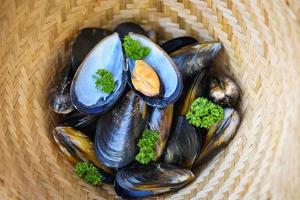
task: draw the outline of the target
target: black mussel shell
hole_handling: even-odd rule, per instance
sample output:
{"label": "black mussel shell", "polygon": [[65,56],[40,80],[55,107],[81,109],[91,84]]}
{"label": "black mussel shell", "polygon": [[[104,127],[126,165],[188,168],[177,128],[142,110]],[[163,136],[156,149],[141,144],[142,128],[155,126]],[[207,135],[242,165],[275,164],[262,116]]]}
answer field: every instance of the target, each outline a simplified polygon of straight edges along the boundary
{"label": "black mussel shell", "polygon": [[192,44],[198,43],[198,42],[195,38],[187,36],[184,36],[182,37],[173,38],[173,39],[167,41],[161,45],[161,48],[169,54],[170,54],[186,46],[188,46]]}
{"label": "black mussel shell", "polygon": [[59,74],[57,79],[54,84],[54,85],[50,90],[49,95],[49,99],[51,107],[51,108],[55,113],[62,114],[67,114],[73,111],[75,109],[74,108],[71,102],[70,93],[70,87],[72,79],[74,75],[74,73],[70,65],[66,65],[63,69]]}
{"label": "black mussel shell", "polygon": [[209,86],[209,97],[213,102],[218,104],[224,107],[230,107],[234,106],[237,102],[239,97],[240,92],[240,88],[239,87],[235,81],[229,77],[224,75],[218,75],[213,77],[210,81]]}
{"label": "black mussel shell", "polygon": [[172,123],[174,106],[173,104],[170,105],[164,108],[153,108],[152,112],[149,119],[148,125],[151,130],[156,130],[159,134],[159,138],[156,145],[155,149],[156,155],[154,159],[155,161],[159,160],[165,148],[167,140],[168,140],[171,127]]}
{"label": "black mussel shell", "polygon": [[107,166],[118,169],[123,167],[127,165],[133,161],[137,152],[137,142],[142,131],[145,129],[148,118],[148,109],[146,103],[138,96],[131,90],[127,95],[122,97],[121,101],[117,104],[111,112],[104,115],[100,117],[97,123],[97,128],[95,142],[95,151],[98,159]]}
{"label": "black mussel shell", "polygon": [[206,96],[207,90],[207,77],[206,77],[208,69],[203,69],[205,70],[201,71],[189,87],[184,91],[182,95],[176,103],[175,106],[176,111],[176,115],[186,115],[193,101],[197,98],[201,96]]}
{"label": "black mussel shell", "polygon": [[208,132],[204,142],[203,147],[193,166],[193,171],[197,172],[205,163],[214,156],[227,146],[230,141],[232,140],[236,133],[240,123],[240,117],[238,112],[232,108],[225,108],[224,111],[224,119],[216,124],[210,128]]}
{"label": "black mussel shell", "polygon": [[188,46],[185,46],[170,54],[170,55],[178,67],[179,70],[182,76],[183,81],[186,88],[186,84],[191,82],[201,71],[210,66],[212,61],[217,55],[220,51],[222,46],[221,47],[221,43],[217,42],[205,42],[201,43],[195,43]]}
{"label": "black mussel shell", "polygon": [[174,124],[170,138],[168,142],[164,158],[164,162],[173,165],[180,167],[187,168],[191,168],[194,162],[199,154],[201,147],[202,143],[202,139],[201,135],[197,132],[196,128],[189,124],[185,117],[186,116],[179,116],[174,120]]}
{"label": "black mussel shell", "polygon": [[135,61],[130,58],[127,59],[128,68],[129,70],[129,74],[130,78],[128,78],[128,82],[132,89],[150,106],[163,108],[170,104],[174,103],[180,96],[182,92],[183,85],[181,76],[176,65],[168,55],[162,49],[149,39],[142,35],[131,33],[130,32],[129,37],[140,42],[144,46],[148,46],[151,50],[149,54],[142,60],[153,68],[157,74],[160,80],[160,85],[162,89],[163,93],[158,96],[153,97],[147,96],[136,90],[135,89],[131,81],[131,76],[133,71],[135,67]]}
{"label": "black mussel shell", "polygon": [[79,162],[90,162],[94,164],[98,168],[104,179],[104,182],[109,183],[113,183],[115,171],[105,166],[100,162],[96,158],[94,150],[92,141],[85,135],[79,131],[71,127],[66,127],[60,126],[55,128],[53,135],[54,140],[65,157],[74,165]]}
{"label": "black mussel shell", "polygon": [[148,197],[172,191],[178,190],[194,180],[195,176],[190,170],[177,168],[176,167],[164,164],[158,164],[152,163],[146,166],[138,165],[133,165],[129,167],[124,168],[117,172],[115,182],[115,190],[118,195],[123,198],[128,199],[134,199]]}
{"label": "black mussel shell", "polygon": [[72,67],[75,72],[84,59],[93,48],[95,47],[97,43],[107,36],[111,34],[112,33],[108,30],[99,28],[85,28],[80,31],[80,32],[76,38],[72,46],[71,51],[71,57]]}
{"label": "black mussel shell", "polygon": [[131,22],[125,22],[118,25],[117,25],[113,31],[118,33],[122,41],[123,41],[123,38],[131,32],[134,33],[141,34],[145,36],[148,36],[147,32],[139,25],[135,23]]}
{"label": "black mussel shell", "polygon": [[82,132],[87,135],[93,140],[95,136],[97,121],[97,120],[99,117],[100,116],[91,115],[87,115],[83,113],[81,113],[75,110],[71,113],[65,116],[60,120],[59,124],[62,124],[66,126],[70,126]]}
{"label": "black mussel shell", "polygon": [[[92,49],[81,64],[76,73],[73,80],[71,85],[71,89],[70,93],[72,102],[76,109],[83,113],[90,115],[95,115],[103,113],[110,109],[118,100],[122,94],[125,88],[127,81],[127,73],[125,70],[125,64],[121,41],[117,33],[116,33],[104,38]],[[113,91],[108,94],[97,88],[96,85],[94,76],[99,69],[103,69],[112,73],[115,83],[115,87]]]}

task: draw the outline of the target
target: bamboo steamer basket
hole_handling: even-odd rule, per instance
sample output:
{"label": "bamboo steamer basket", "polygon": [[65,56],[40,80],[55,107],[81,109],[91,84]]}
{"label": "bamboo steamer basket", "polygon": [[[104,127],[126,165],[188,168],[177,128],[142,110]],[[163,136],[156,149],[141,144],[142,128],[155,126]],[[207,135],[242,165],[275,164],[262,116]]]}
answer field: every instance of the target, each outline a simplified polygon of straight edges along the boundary
{"label": "bamboo steamer basket", "polygon": [[147,28],[151,27],[156,30],[160,39],[164,40],[183,35],[191,35],[201,40],[212,39],[221,41],[224,47],[214,64],[231,74],[238,82],[242,89],[242,98],[241,111],[243,118],[238,133],[228,147],[207,164],[193,183],[177,192],[156,197],[151,199],[231,199],[300,199],[300,122],[300,77],[300,2],[296,0],[163,0],[65,0],[2,0],[0,4],[0,90],[1,94],[0,103],[1,114],[0,119],[0,199],[84,199],[119,199],[111,186],[91,187],[75,176],[72,166],[62,157],[52,140],[51,133],[54,126],[55,116],[50,112],[47,94],[49,85],[68,58],[70,46],[79,29],[86,27],[104,27],[111,28],[123,21],[135,21]]}

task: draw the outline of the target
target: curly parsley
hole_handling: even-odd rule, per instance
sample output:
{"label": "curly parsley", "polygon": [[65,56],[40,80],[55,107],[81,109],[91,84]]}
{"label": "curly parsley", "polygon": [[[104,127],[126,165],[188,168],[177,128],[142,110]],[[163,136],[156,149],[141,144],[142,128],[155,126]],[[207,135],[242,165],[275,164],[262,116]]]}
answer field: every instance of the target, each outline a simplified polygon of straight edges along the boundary
{"label": "curly parsley", "polygon": [[92,185],[98,185],[102,183],[103,177],[96,167],[91,164],[89,164],[85,162],[78,162],[75,167],[75,171],[78,176],[78,177],[82,178],[88,183]]}
{"label": "curly parsley", "polygon": [[104,92],[105,93],[110,94],[115,88],[115,82],[112,73],[106,70],[102,69],[98,69],[95,75],[93,75],[93,77],[95,80],[95,82],[96,88]]}
{"label": "curly parsley", "polygon": [[204,128],[208,129],[209,128],[217,122],[223,119],[224,119],[224,111],[222,107],[209,101],[208,99],[201,97],[200,97],[193,101],[187,114],[186,113],[186,118],[189,122],[191,124],[197,127]]}
{"label": "curly parsley", "polygon": [[155,149],[154,149],[159,137],[159,133],[156,131],[154,131],[147,129],[145,131],[144,129],[142,136],[139,141],[138,144],[139,150],[140,150],[138,155],[135,158],[137,161],[143,164],[148,164],[156,155]]}
{"label": "curly parsley", "polygon": [[142,45],[139,41],[133,39],[127,36],[125,36],[123,44],[124,50],[126,55],[132,59],[135,60],[143,59],[145,57],[150,53],[151,49],[149,47],[143,46]]}

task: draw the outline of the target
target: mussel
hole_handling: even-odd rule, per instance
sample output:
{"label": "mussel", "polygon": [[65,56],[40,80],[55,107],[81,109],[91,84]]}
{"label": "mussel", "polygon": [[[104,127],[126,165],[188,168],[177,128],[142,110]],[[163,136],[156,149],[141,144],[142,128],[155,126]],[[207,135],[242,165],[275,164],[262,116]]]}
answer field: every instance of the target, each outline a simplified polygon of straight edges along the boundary
{"label": "mussel", "polygon": [[97,128],[95,140],[95,150],[97,158],[108,167],[117,168],[121,168],[127,165],[134,160],[134,157],[137,152],[137,141],[143,129],[145,129],[148,118],[148,108],[145,102],[138,96],[132,91],[130,91],[121,99],[111,112],[104,115],[100,117],[97,123]]}
{"label": "mussel", "polygon": [[96,45],[97,43],[107,36],[111,34],[112,33],[108,30],[99,28],[85,28],[81,30],[80,31],[80,32],[76,38],[72,46],[71,51],[71,59],[72,67],[75,72],[84,59],[88,54]]}
{"label": "mussel", "polygon": [[188,46],[192,44],[198,43],[198,42],[195,38],[187,36],[182,36],[184,37],[180,37],[174,38],[172,39],[167,41],[161,45],[161,48],[169,54],[171,54],[176,51],[186,46]]}
{"label": "mussel", "polygon": [[114,28],[113,32],[117,32],[119,35],[122,41],[123,41],[123,38],[131,32],[134,33],[141,34],[145,36],[147,36],[148,35],[146,31],[139,25],[135,23],[131,22],[125,22],[118,25]]}
{"label": "mussel", "polygon": [[171,57],[178,67],[180,72],[181,73],[184,84],[188,83],[196,77],[198,73],[202,71],[204,69],[209,67],[212,61],[220,51],[222,46],[221,47],[221,43],[217,42],[205,42],[201,43],[196,43],[186,46],[185,46],[170,54]]}
{"label": "mussel", "polygon": [[240,117],[238,112],[232,108],[225,108],[224,111],[224,115],[225,115],[223,120],[215,124],[214,126],[210,128],[207,135],[201,152],[200,153],[193,166],[193,170],[196,171],[211,158],[224,148],[232,139],[235,135],[240,123]]}
{"label": "mussel", "polygon": [[176,111],[176,115],[182,115],[180,116],[186,115],[186,114],[192,103],[196,98],[201,96],[205,96],[207,92],[207,76],[206,78],[207,73],[207,69],[204,69],[204,70],[200,72],[190,86],[184,91],[182,95],[176,103],[175,105]]}
{"label": "mussel", "polygon": [[104,181],[108,183],[113,183],[113,178],[115,171],[107,167],[97,160],[94,150],[92,141],[85,135],[79,131],[71,127],[66,127],[60,126],[56,127],[53,133],[53,137],[60,150],[69,161],[74,165],[78,162],[90,162],[94,164],[100,171],[104,178]]}
{"label": "mussel", "polygon": [[50,90],[49,95],[50,104],[53,111],[59,114],[67,114],[73,111],[75,109],[74,108],[71,102],[70,93],[70,87],[72,79],[74,75],[74,73],[70,65],[66,65],[63,69],[59,74],[57,79],[54,85]]}
{"label": "mussel", "polygon": [[[117,101],[121,95],[125,88],[127,80],[127,76],[124,70],[125,65],[124,58],[121,41],[117,33],[115,33],[101,40],[91,51],[84,60],[78,69],[73,80],[71,87],[71,99],[73,104],[80,112],[93,115],[103,113],[112,107]],[[103,70],[108,71],[112,74],[114,81],[114,90],[110,93],[106,93],[102,91],[97,88],[95,82],[94,77],[96,73],[99,69]]]}
{"label": "mussel", "polygon": [[96,115],[87,115],[79,112],[75,110],[71,113],[65,116],[60,120],[59,124],[63,124],[65,126],[70,126],[82,132],[87,135],[92,139],[94,139],[95,134],[96,130],[97,119],[100,117]]}
{"label": "mussel", "polygon": [[174,125],[175,125],[173,129],[169,140],[167,146],[164,158],[164,162],[170,164],[180,167],[187,168],[191,168],[200,151],[202,143],[202,138],[200,134],[199,134],[194,126],[190,125],[184,116],[178,116],[174,121]]}
{"label": "mussel", "polygon": [[195,176],[190,170],[177,168],[176,167],[164,164],[158,164],[152,163],[146,166],[137,165],[133,165],[127,168],[124,168],[117,172],[115,182],[115,190],[117,194],[123,198],[128,199],[133,199],[147,197],[156,195],[172,191],[176,191],[189,183],[194,180]]}
{"label": "mussel", "polygon": [[213,77],[210,81],[209,86],[209,98],[214,102],[224,107],[230,107],[234,106],[237,102],[239,95],[240,91],[239,87],[236,82],[231,79],[230,77],[223,75],[218,75]]}
{"label": "mussel", "polygon": [[156,145],[155,149],[156,155],[154,159],[155,161],[159,160],[159,159],[164,151],[166,144],[167,140],[168,140],[172,122],[173,116],[173,112],[174,108],[173,104],[171,104],[164,108],[153,108],[152,112],[149,119],[148,125],[151,130],[156,130],[159,134],[159,138]]}
{"label": "mussel", "polygon": [[[175,64],[169,56],[158,46],[145,36],[133,33],[129,33],[129,37],[135,40],[138,40],[142,45],[147,47],[151,49],[149,55],[144,58],[143,62],[144,62],[151,66],[156,73],[159,79],[160,94],[153,96],[148,96],[137,90],[134,86],[131,78],[137,63],[138,62],[129,58],[127,60],[130,78],[129,79],[129,83],[134,91],[149,105],[155,107],[159,107],[161,108],[173,103],[178,99],[182,92],[182,81],[181,76]],[[139,74],[135,74],[135,78],[140,75]],[[152,82],[150,81],[145,80],[145,82]],[[150,79],[154,76],[149,76]],[[144,74],[140,74],[141,77]]]}

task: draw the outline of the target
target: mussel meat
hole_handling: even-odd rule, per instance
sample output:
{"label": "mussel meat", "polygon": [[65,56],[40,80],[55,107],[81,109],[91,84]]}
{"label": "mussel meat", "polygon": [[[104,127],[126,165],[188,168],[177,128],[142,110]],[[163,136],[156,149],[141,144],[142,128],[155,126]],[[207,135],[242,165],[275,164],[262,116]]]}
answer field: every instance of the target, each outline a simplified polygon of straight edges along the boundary
{"label": "mussel meat", "polygon": [[209,98],[214,102],[224,107],[230,107],[234,106],[237,102],[239,96],[240,90],[240,89],[236,82],[231,79],[230,77],[223,75],[217,75],[210,80],[209,87]]}
{"label": "mussel meat", "polygon": [[92,141],[85,135],[79,131],[71,127],[66,127],[60,126],[56,127],[53,133],[53,137],[60,150],[70,162],[74,165],[78,162],[89,162],[93,163],[97,167],[98,167],[100,171],[104,178],[104,181],[108,183],[113,183],[113,178],[115,171],[107,167],[97,160],[94,150]]}
{"label": "mussel meat", "polygon": [[148,35],[146,31],[139,25],[135,23],[131,22],[125,22],[118,25],[114,28],[113,32],[117,32],[119,35],[122,41],[123,41],[123,38],[131,32],[134,33],[141,34],[145,36],[147,36]]}
{"label": "mussel meat", "polygon": [[99,28],[85,28],[81,30],[79,34],[76,38],[72,46],[71,51],[71,59],[73,71],[76,72],[77,69],[84,59],[88,54],[96,45],[97,43],[107,36],[111,34],[112,33],[108,30]]}
{"label": "mussel meat", "polygon": [[97,123],[97,127],[95,141],[95,150],[97,158],[108,167],[121,168],[127,165],[134,160],[135,156],[137,152],[137,141],[143,129],[145,129],[148,118],[148,109],[146,103],[138,96],[132,91],[129,91],[126,96],[122,97],[121,101],[115,106],[111,112],[104,115],[100,117]]}
{"label": "mussel meat", "polygon": [[[151,50],[148,56],[145,57],[143,61],[152,67],[158,76],[160,81],[159,84],[161,94],[154,96],[147,96],[136,89],[133,84],[131,78],[129,78],[129,83],[134,91],[149,105],[155,107],[159,107],[161,108],[173,103],[178,99],[182,92],[182,81],[181,76],[175,64],[169,56],[162,49],[149,39],[142,35],[131,33],[129,33],[129,37],[140,42],[144,46],[148,46]],[[132,77],[133,72],[137,62],[128,57],[127,61],[129,72],[130,77]],[[135,76],[139,76],[139,74],[135,74]],[[151,83],[151,80],[147,81]]]}
{"label": "mussel meat", "polygon": [[225,148],[235,135],[240,123],[240,117],[237,111],[232,108],[225,108],[224,111],[224,119],[221,121],[217,123],[212,127],[209,130],[205,140],[204,145],[200,154],[196,160],[193,166],[193,170],[197,171],[204,164],[211,158],[214,156],[224,148]]}
{"label": "mussel meat", "polygon": [[154,159],[155,161],[159,160],[165,148],[167,140],[168,140],[172,122],[173,116],[173,112],[174,108],[173,104],[171,104],[164,108],[153,108],[152,112],[150,116],[148,124],[150,129],[153,130],[157,131],[159,134],[159,138],[156,145],[155,150],[156,154]]}
{"label": "mussel meat", "polygon": [[149,97],[153,97],[158,96],[161,92],[161,87],[160,80],[157,74],[154,69],[145,62],[142,60],[136,60],[134,69],[133,70],[131,78],[132,84],[136,90]]}
{"label": "mussel meat", "polygon": [[177,168],[176,167],[164,164],[158,164],[152,163],[146,166],[136,165],[129,166],[131,167],[124,168],[117,172],[115,182],[115,190],[117,194],[123,198],[128,199],[133,199],[147,197],[178,190],[194,180],[195,176],[190,170]]}
{"label": "mussel meat", "polygon": [[189,82],[195,78],[199,72],[200,72],[204,69],[209,67],[212,61],[220,51],[222,46],[221,47],[221,43],[217,42],[205,42],[203,43],[196,43],[186,46],[185,46],[170,54],[170,55],[178,67],[180,72],[182,76],[183,81],[185,84]]}
{"label": "mussel meat", "polygon": [[75,109],[74,108],[71,102],[70,93],[70,87],[72,79],[74,75],[74,73],[70,65],[67,65],[59,74],[59,76],[55,83],[54,87],[51,88],[49,93],[49,97],[51,108],[53,111],[59,114],[67,114],[73,111]]}
{"label": "mussel meat", "polygon": [[[71,87],[71,98],[72,102],[76,109],[83,113],[88,114],[94,114],[92,115],[103,113],[112,107],[117,101],[122,94],[125,88],[127,80],[127,76],[124,70],[125,64],[121,41],[117,33],[115,33],[101,40],[92,50],[87,56],[82,63],[78,69],[73,80]],[[102,91],[97,88],[95,82],[94,77],[96,73],[100,69],[108,71],[112,74],[115,83],[114,84],[115,86],[113,91],[109,94]]]}
{"label": "mussel meat", "polygon": [[164,158],[164,162],[170,164],[180,167],[187,168],[191,168],[200,151],[202,143],[202,139],[201,135],[197,132],[196,128],[189,124],[184,116],[177,116],[174,122],[174,127],[172,130],[170,138],[168,142]]}
{"label": "mussel meat", "polygon": [[187,36],[182,36],[184,37],[180,37],[174,38],[172,39],[167,41],[161,45],[161,48],[169,54],[171,54],[176,51],[186,46],[188,46],[192,44],[198,43],[198,42],[195,38]]}

